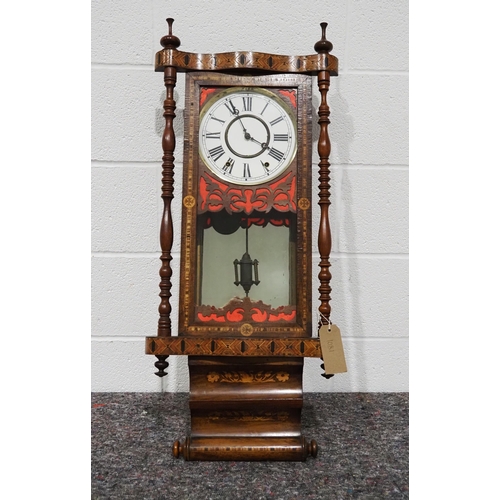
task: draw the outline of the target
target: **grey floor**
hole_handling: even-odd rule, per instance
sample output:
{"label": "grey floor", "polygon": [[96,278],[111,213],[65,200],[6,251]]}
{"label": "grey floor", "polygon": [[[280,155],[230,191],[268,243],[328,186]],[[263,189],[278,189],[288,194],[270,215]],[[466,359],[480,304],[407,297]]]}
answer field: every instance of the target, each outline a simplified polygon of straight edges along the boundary
{"label": "grey floor", "polygon": [[92,393],[92,499],[99,499],[254,500],[261,499],[301,500],[306,499],[409,499],[409,393],[304,393],[303,433],[308,440],[315,439],[319,447],[318,457],[304,462],[189,462],[171,457],[171,447],[173,442],[186,436],[189,425],[188,393]]}

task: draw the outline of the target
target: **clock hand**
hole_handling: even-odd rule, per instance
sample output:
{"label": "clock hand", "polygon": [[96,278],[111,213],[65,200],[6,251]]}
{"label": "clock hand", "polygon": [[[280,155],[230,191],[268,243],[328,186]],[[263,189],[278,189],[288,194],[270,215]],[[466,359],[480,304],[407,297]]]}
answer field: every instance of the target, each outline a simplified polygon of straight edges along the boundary
{"label": "clock hand", "polygon": [[238,114],[237,116],[239,121],[242,127],[244,134],[245,139],[247,140],[251,140],[255,142],[258,142],[256,141],[255,141],[245,127],[240,116]]}
{"label": "clock hand", "polygon": [[239,115],[240,111],[236,108],[231,100],[228,100],[226,104],[226,105],[231,113],[235,116],[236,116],[243,129],[245,139],[247,140],[251,140],[251,136],[250,135],[247,131],[241,119],[241,116]]}
{"label": "clock hand", "polygon": [[228,105],[227,103],[226,105],[231,113],[236,116],[240,115],[239,114],[239,110],[236,108],[231,100],[227,100]]}
{"label": "clock hand", "polygon": [[271,149],[268,144],[269,143],[266,143],[258,141],[252,137],[251,136],[247,137],[252,141],[258,144],[264,149]]}

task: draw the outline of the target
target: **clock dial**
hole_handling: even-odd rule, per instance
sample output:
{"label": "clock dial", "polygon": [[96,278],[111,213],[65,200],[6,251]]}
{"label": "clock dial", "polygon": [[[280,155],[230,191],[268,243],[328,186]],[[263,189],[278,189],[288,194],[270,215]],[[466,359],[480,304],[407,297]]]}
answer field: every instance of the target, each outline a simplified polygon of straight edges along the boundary
{"label": "clock dial", "polygon": [[220,92],[205,104],[200,116],[199,145],[200,154],[204,162],[213,173],[225,181],[245,185],[254,185],[266,182],[275,178],[285,171],[295,156],[297,148],[296,122],[292,111],[286,103],[274,94],[264,89],[237,87]]}

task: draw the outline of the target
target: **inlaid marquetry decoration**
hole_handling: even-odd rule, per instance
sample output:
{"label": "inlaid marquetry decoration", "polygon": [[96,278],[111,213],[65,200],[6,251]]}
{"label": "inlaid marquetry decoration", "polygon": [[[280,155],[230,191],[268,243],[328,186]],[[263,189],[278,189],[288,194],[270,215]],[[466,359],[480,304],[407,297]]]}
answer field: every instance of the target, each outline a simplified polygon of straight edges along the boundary
{"label": "inlaid marquetry decoration", "polygon": [[188,195],[184,197],[183,204],[185,207],[190,208],[194,207],[196,204],[196,200],[193,196],[189,195]]}
{"label": "inlaid marquetry decoration", "polygon": [[[326,23],[321,23],[321,38],[314,46],[314,55],[288,55],[249,51],[189,53],[179,50],[180,39],[172,33],[173,19],[168,18],[168,33],[160,41],[162,48],[155,56],[155,71],[162,73],[165,87],[161,194],[163,209],[160,227],[160,298],[157,336],[146,337],[146,353],[156,356],[156,376],[165,377],[170,355],[188,355],[191,431],[184,441],[175,441],[172,455],[190,460],[303,460],[318,453],[316,441],[306,441],[301,430],[302,384],[304,357],[322,358],[316,317],[326,324],[330,321],[331,280],[329,255],[332,246],[329,223],[330,187],[330,155],[328,94],[331,76],[337,76],[338,62],[326,37]],[[172,210],[176,164],[176,86],[179,73],[185,74],[183,111],[184,127],[182,163],[181,232],[174,235],[175,220]],[[313,173],[319,171],[318,199],[319,209],[318,234],[313,234],[311,201],[313,197]],[[319,254],[319,294],[314,298],[312,293],[314,240]],[[172,325],[172,285],[174,273],[179,286],[178,325]],[[316,112],[319,126],[317,141],[319,164],[313,165],[313,122]],[[320,99],[318,110],[313,110],[313,83],[317,83]],[[180,245],[180,254],[171,252],[176,238]],[[200,42],[210,41],[200,28]],[[181,258],[178,267],[171,264],[178,254]]]}
{"label": "inlaid marquetry decoration", "polygon": [[288,381],[290,377],[289,373],[282,371],[277,372],[265,371],[252,372],[242,371],[229,371],[217,372],[213,371],[208,373],[207,378],[208,382],[215,383],[217,382],[222,383],[267,383],[284,382]]}
{"label": "inlaid marquetry decoration", "polygon": [[224,411],[209,412],[207,416],[209,420],[213,421],[230,420],[236,420],[244,422],[261,421],[259,422],[278,421],[286,421],[290,419],[290,412],[284,411],[260,411],[256,412],[242,411],[234,411],[226,410]]}
{"label": "inlaid marquetry decoration", "polygon": [[251,336],[254,332],[254,328],[251,324],[247,323],[245,323],[241,325],[240,329],[240,333],[244,336]]}
{"label": "inlaid marquetry decoration", "polygon": [[248,337],[244,338],[208,338],[170,337],[148,337],[146,347],[146,354],[163,355],[231,356],[265,357],[269,356],[284,357],[321,357],[321,347],[319,338],[299,339],[260,339]]}
{"label": "inlaid marquetry decoration", "polygon": [[156,70],[163,70],[169,67],[176,67],[179,72],[194,70],[205,71],[218,71],[238,69],[246,70],[250,69],[263,70],[279,73],[309,73],[328,70],[332,75],[337,76],[338,66],[338,58],[329,54],[318,54],[302,56],[289,56],[269,54],[257,52],[238,52],[207,54],[197,54],[184,52],[168,47],[156,54],[155,62]]}
{"label": "inlaid marquetry decoration", "polygon": [[308,210],[310,207],[310,201],[306,198],[302,198],[298,201],[298,205],[301,210]]}

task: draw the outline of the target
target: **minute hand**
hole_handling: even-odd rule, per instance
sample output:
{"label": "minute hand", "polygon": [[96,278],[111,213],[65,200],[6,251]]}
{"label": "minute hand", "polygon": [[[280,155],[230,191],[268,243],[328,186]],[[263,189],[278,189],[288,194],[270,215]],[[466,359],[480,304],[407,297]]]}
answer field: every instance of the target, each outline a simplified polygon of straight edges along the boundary
{"label": "minute hand", "polygon": [[244,133],[245,139],[249,140],[251,137],[249,133],[247,131],[241,119],[240,112],[234,105],[230,99],[229,102],[228,100],[229,105],[226,104],[226,105],[232,114],[237,117],[242,127]]}
{"label": "minute hand", "polygon": [[241,116],[239,116],[239,111],[236,115],[242,127],[244,134],[245,139],[248,140],[253,140],[253,139],[246,129],[242,121]]}

